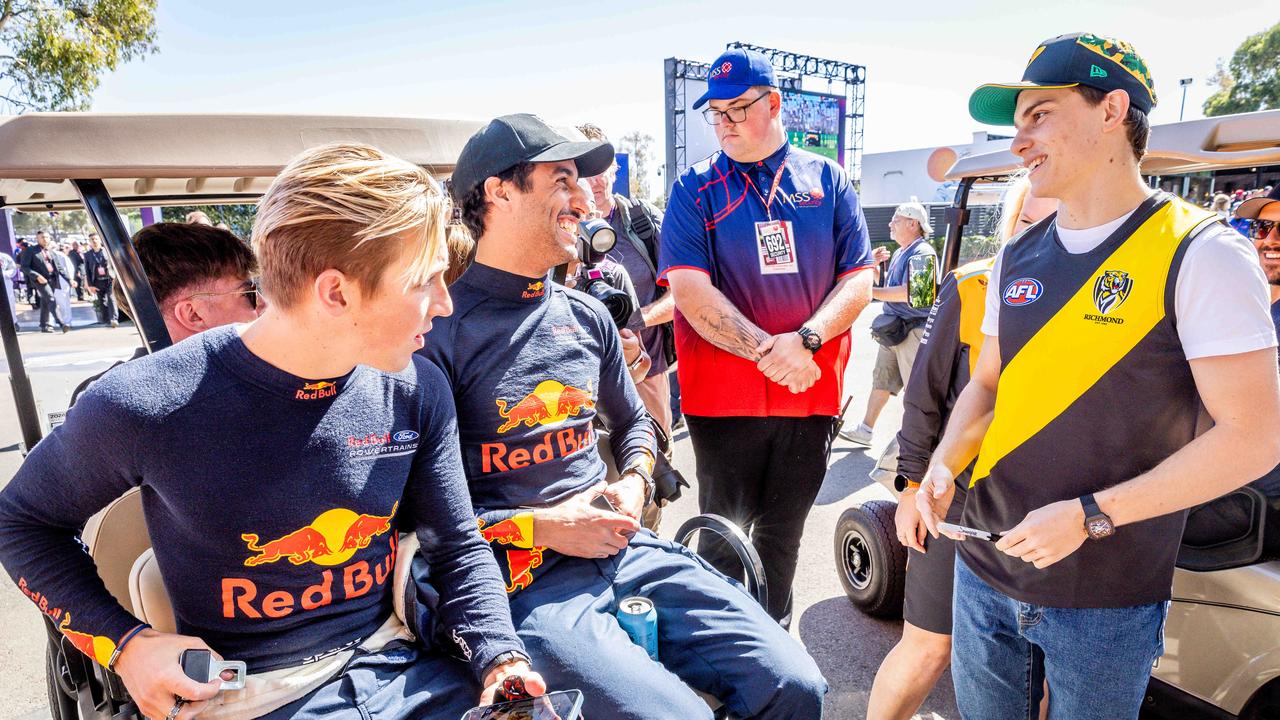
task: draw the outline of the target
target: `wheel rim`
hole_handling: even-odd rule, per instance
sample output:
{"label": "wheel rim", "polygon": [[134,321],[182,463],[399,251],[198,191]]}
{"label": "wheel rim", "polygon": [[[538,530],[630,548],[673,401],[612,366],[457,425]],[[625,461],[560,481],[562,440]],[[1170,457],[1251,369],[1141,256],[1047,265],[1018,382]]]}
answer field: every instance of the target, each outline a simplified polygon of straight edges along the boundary
{"label": "wheel rim", "polygon": [[843,571],[847,580],[851,586],[858,590],[864,590],[870,585],[872,573],[871,553],[867,541],[860,532],[850,531],[845,534],[843,545]]}

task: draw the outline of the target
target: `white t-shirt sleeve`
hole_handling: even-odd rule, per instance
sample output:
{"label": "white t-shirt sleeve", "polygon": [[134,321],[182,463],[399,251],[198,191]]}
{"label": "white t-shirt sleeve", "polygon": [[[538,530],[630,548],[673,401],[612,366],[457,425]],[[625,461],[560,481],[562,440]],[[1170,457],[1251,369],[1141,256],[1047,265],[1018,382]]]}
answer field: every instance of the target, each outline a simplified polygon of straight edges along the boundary
{"label": "white t-shirt sleeve", "polygon": [[1271,319],[1269,290],[1254,247],[1242,236],[1230,228],[1215,223],[1199,233],[1189,244],[1179,271],[1175,299],[1177,329],[1185,355],[1188,359],[1244,353],[1277,346],[1276,329]]}
{"label": "white t-shirt sleeve", "polygon": [[983,321],[981,327],[981,332],[985,335],[994,337],[998,336],[998,327],[1000,307],[1002,298],[1001,280],[1000,276],[1004,251],[1007,244],[998,249],[993,265],[986,293],[984,305],[985,309]]}

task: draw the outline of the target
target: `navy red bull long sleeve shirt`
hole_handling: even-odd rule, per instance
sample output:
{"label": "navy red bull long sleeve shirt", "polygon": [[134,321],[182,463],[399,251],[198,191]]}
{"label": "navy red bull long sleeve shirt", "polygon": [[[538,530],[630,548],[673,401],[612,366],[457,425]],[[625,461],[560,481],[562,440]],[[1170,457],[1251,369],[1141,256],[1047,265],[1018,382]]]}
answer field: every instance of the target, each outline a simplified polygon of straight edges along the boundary
{"label": "navy red bull long sleeve shirt", "polygon": [[530,279],[475,262],[450,289],[456,309],[450,317],[437,319],[421,352],[441,367],[453,388],[464,464],[482,535],[491,542],[512,593],[532,583],[538,568],[549,568],[556,554],[535,544],[530,509],[554,505],[606,478],[607,468],[596,449],[595,417],[599,415],[609,431],[617,468],[651,462],[656,452],[653,426],[627,372],[617,332],[606,309],[593,298],[542,279]]}
{"label": "navy red bull long sleeve shirt", "polygon": [[121,638],[140,622],[110,595],[75,536],[90,516],[129,489],[140,486],[148,530],[180,633],[200,637],[225,658],[246,661],[251,672],[299,665],[354,646],[373,633],[390,614],[398,527],[415,527],[441,597],[440,616],[472,650],[471,663],[477,674],[499,653],[523,647],[511,628],[509,609],[491,553],[477,531],[460,462],[453,402],[440,371],[417,356],[401,373],[389,374],[361,366],[342,378],[312,382],[281,371],[251,353],[232,327],[211,330],[159,353],[126,363],[97,380],[70,410],[65,423],[37,445],[0,497],[0,561],[24,593],[89,655],[105,665]]}

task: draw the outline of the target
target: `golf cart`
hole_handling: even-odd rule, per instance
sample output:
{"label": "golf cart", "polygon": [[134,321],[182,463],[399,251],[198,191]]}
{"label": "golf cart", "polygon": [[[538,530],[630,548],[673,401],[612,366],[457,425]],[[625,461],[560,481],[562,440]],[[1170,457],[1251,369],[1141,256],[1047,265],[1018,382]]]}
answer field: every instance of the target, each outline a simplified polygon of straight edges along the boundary
{"label": "golf cart", "polygon": [[[1239,718],[1249,720],[1280,717],[1280,559],[1264,555],[1264,536],[1280,532],[1275,520],[1278,511],[1259,493],[1242,490],[1253,508],[1251,528],[1245,535],[1211,547],[1181,546],[1174,578],[1171,604],[1165,629],[1165,653],[1154,665],[1143,714],[1152,718]],[[1280,109],[1154,126],[1141,170],[1154,186],[1170,179],[1236,168],[1280,165]],[[907,552],[895,537],[894,501],[872,500],[844,511],[833,539],[839,577],[851,601],[866,614],[901,619]],[[959,184],[947,215],[948,225],[939,276],[971,261],[992,256],[998,247],[997,228],[1000,197],[1012,173],[1022,166],[1019,159],[1005,151],[959,158],[946,176]],[[897,464],[897,440],[892,442],[869,475],[893,493]],[[933,296],[929,291],[913,286],[909,297]]]}
{"label": "golf cart", "polygon": [[[0,208],[30,211],[85,210],[109,252],[143,347],[155,353],[172,343],[120,209],[142,207],[149,223],[159,219],[154,209],[166,205],[254,204],[290,159],[306,148],[337,141],[366,143],[421,166],[440,179],[450,174],[465,142],[482,126],[479,122],[403,118],[261,115],[135,115],[80,113],[38,113],[0,120]],[[139,491],[134,488],[89,520],[81,536],[108,590],[122,606],[160,631],[175,631],[173,612],[150,547]],[[52,718],[133,718],[139,715],[119,677],[85,655],[48,615],[45,672]],[[52,382],[33,382],[12,323],[0,323],[0,329],[25,451],[40,442],[46,426],[39,409],[64,411],[67,397],[47,390]],[[686,544],[701,530],[719,535],[736,550],[745,567],[748,593],[764,604],[767,591],[759,559],[743,532],[720,517],[699,515],[678,530],[675,537]],[[394,579],[396,610],[412,629],[416,616],[412,577],[413,535],[403,537]],[[0,317],[10,312],[7,295],[0,291]]]}

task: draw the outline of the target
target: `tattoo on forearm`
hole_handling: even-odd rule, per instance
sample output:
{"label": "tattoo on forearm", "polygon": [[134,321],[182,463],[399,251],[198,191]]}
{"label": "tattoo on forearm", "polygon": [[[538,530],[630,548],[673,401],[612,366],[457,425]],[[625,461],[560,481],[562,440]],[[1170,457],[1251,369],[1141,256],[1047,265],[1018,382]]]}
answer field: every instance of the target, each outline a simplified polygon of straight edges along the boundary
{"label": "tattoo on forearm", "polygon": [[704,338],[721,349],[752,361],[759,361],[762,356],[757,350],[758,346],[767,339],[768,335],[752,324],[736,310],[727,311],[712,305],[706,305],[699,309],[696,314],[701,321]]}

